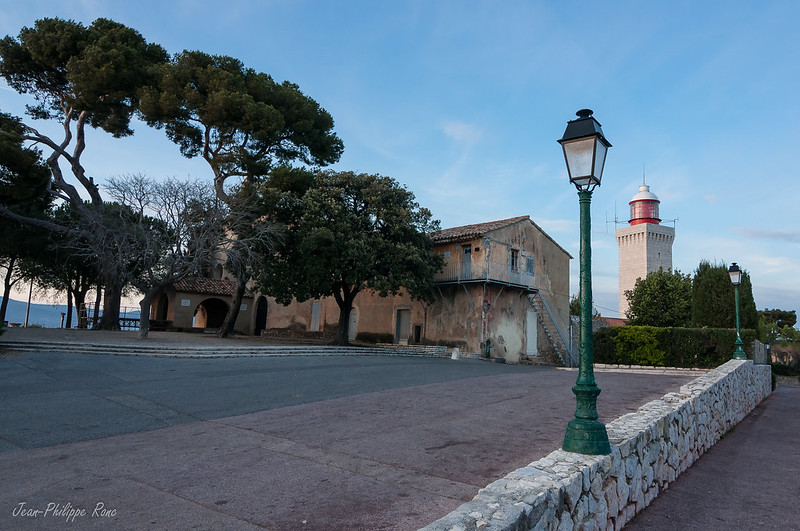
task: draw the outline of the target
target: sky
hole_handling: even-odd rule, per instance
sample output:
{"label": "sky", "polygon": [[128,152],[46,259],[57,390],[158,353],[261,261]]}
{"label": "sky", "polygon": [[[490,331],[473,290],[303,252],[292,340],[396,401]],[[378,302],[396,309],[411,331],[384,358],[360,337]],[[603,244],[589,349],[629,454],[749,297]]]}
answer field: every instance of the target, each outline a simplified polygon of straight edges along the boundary
{"label": "sky", "polygon": [[[568,181],[563,155],[557,141],[577,110],[590,107],[611,144],[601,185],[592,198],[592,264],[594,304],[604,316],[618,317],[618,250],[614,234],[629,218],[629,202],[644,179],[661,201],[662,223],[676,226],[672,267],[691,274],[702,260],[728,265],[735,261],[751,276],[756,307],[800,310],[800,284],[791,278],[800,264],[800,232],[797,185],[800,173],[800,40],[796,30],[800,1],[545,1],[397,0],[389,1],[270,0],[104,2],[99,0],[25,2],[0,0],[0,36],[12,36],[42,17],[59,17],[89,24],[100,16],[124,23],[174,54],[187,49],[237,57],[248,67],[294,83],[330,113],[346,150],[334,169],[387,175],[401,183],[447,227],[528,215],[575,258],[571,265],[571,294],[578,294],[579,208],[576,190]],[[159,177],[212,178],[205,162],[183,158],[163,133],[136,122],[134,136],[118,140],[97,132],[88,135],[85,165],[97,181],[134,172]],[[28,100],[0,81],[0,109],[21,115]]]}

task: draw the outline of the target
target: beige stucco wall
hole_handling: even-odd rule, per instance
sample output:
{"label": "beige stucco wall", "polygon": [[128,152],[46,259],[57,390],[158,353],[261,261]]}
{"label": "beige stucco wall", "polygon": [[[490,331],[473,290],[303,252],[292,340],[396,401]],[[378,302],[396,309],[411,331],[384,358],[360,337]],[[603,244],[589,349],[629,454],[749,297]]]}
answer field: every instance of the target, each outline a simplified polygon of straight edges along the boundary
{"label": "beige stucco wall", "polygon": [[[434,252],[450,253],[445,270],[460,271],[464,245],[470,245],[473,271],[472,279],[481,279],[484,271],[489,271],[490,282],[446,283],[437,281],[434,301],[427,303],[416,301],[406,294],[382,297],[371,291],[358,293],[353,306],[357,340],[369,342],[398,342],[398,310],[409,310],[408,329],[403,331],[411,344],[415,343],[415,331],[419,331],[419,343],[460,347],[465,353],[484,353],[487,338],[491,344],[491,356],[504,358],[510,362],[518,362],[527,349],[526,318],[531,307],[528,297],[534,288],[541,291],[563,326],[568,322],[570,256],[531,221],[524,220],[474,240],[435,245]],[[267,296],[267,313],[265,333],[269,335],[302,335],[307,337],[334,338],[338,327],[339,307],[332,297],[282,305]],[[169,318],[175,327],[190,328],[196,306],[209,296],[172,292],[170,296]],[[256,307],[260,294],[256,293],[254,298],[244,299],[248,309],[241,311],[235,329],[241,333],[254,333]],[[501,284],[509,281],[509,249],[516,249],[520,260],[518,280],[530,283],[521,288]],[[547,338],[537,322],[539,351],[547,347]],[[525,273],[527,256],[534,256],[534,275],[530,278]],[[314,331],[312,316],[315,303],[320,305],[318,331]],[[215,297],[229,303],[230,297]],[[180,305],[183,299],[190,301],[187,306]]]}
{"label": "beige stucco wall", "polygon": [[[210,299],[220,299],[228,308],[233,297],[191,293],[176,293],[174,289],[169,288],[165,291],[168,301],[167,320],[171,322],[173,328],[192,329],[196,309],[199,305]],[[255,310],[252,297],[245,296],[242,300],[242,304],[234,328],[234,332],[242,334],[252,334],[254,314]],[[158,296],[153,299],[151,307],[151,318],[155,319],[160,301]]]}
{"label": "beige stucco wall", "polygon": [[[353,304],[357,332],[356,339],[371,342],[398,342],[397,326],[398,310],[409,310],[410,317],[406,334],[413,344],[415,327],[419,327],[420,342],[426,344],[442,344],[459,348],[468,353],[483,353],[488,338],[492,357],[502,357],[513,363],[518,362],[527,349],[526,316],[531,307],[528,298],[531,291],[497,283],[477,282],[450,284],[438,282],[435,291],[435,300],[428,304],[413,300],[406,294],[382,298],[370,290],[359,293]],[[460,271],[464,245],[470,245],[474,277],[478,278],[488,260],[496,265],[492,273],[508,271],[511,248],[517,250],[520,257],[520,270],[525,271],[525,257],[534,256],[534,274],[531,287],[541,291],[562,326],[568,326],[569,310],[569,254],[528,219],[473,240],[435,245],[434,252],[449,253],[443,273]],[[312,301],[296,302],[283,306],[269,298],[267,325],[268,333],[292,330],[302,333],[311,333]],[[340,310],[332,297],[320,299],[320,329],[335,335]],[[537,322],[539,350],[549,347],[545,334]]]}

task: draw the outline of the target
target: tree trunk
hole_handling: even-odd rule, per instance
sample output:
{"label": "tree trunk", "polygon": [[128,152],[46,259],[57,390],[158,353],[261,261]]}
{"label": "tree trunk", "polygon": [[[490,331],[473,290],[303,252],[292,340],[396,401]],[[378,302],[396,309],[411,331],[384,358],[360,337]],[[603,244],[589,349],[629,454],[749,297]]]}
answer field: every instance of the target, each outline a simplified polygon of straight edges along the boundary
{"label": "tree trunk", "polygon": [[338,336],[337,345],[344,346],[349,346],[349,318],[352,308],[352,304],[359,290],[355,289],[351,289],[349,285],[342,285],[342,293],[334,293],[334,297],[340,310],[338,326]]}
{"label": "tree trunk", "polygon": [[122,286],[119,278],[115,275],[104,275],[103,281],[104,285],[103,312],[99,324],[96,328],[102,330],[120,330],[119,316],[120,312],[122,291]]}
{"label": "tree trunk", "polygon": [[349,336],[348,331],[349,317],[352,310],[352,304],[348,304],[345,306],[340,306],[340,313],[338,325],[338,339],[337,344],[341,346],[345,346],[349,345]]}
{"label": "tree trunk", "polygon": [[140,311],[139,330],[137,335],[137,339],[142,340],[146,339],[148,337],[150,324],[150,310],[153,297],[157,289],[149,289],[144,292],[144,297],[139,301]]}
{"label": "tree trunk", "polygon": [[98,325],[99,321],[99,309],[101,301],[103,290],[102,285],[98,282],[97,288],[95,302],[93,310],[92,329],[96,329]]}
{"label": "tree trunk", "polygon": [[67,298],[66,317],[65,328],[70,329],[72,324],[73,297],[73,293],[71,289],[67,289]]}
{"label": "tree trunk", "polygon": [[13,270],[15,259],[11,258],[8,263],[7,270],[4,280],[4,290],[2,302],[0,305],[0,324],[6,321],[6,315],[10,293],[11,288],[13,284],[12,279]]}
{"label": "tree trunk", "polygon": [[220,328],[217,335],[221,338],[226,338],[232,333],[237,319],[244,293],[245,293],[247,280],[246,278],[240,278],[237,282],[237,286],[234,295],[232,303]]}

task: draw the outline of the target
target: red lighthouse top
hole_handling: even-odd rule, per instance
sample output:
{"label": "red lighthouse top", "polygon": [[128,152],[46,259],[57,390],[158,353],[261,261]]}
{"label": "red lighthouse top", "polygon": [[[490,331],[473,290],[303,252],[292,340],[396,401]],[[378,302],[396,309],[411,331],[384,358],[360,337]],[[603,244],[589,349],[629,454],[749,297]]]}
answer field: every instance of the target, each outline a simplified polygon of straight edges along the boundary
{"label": "red lighthouse top", "polygon": [[660,202],[655,194],[651,193],[648,185],[644,184],[639,187],[639,191],[632,199],[629,203],[630,207],[630,216],[629,225],[635,225],[644,223],[659,224],[661,220],[659,217],[659,206]]}

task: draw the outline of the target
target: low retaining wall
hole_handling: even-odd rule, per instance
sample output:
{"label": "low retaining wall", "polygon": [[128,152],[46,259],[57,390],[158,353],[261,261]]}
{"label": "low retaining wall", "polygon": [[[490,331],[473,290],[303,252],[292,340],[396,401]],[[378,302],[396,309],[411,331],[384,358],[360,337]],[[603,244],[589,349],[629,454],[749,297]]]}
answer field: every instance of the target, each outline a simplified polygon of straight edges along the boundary
{"label": "low retaining wall", "polygon": [[607,424],[612,453],[606,456],[588,456],[559,450],[492,483],[478,493],[475,498],[448,515],[424,528],[428,531],[513,530],[566,530],[573,529],[600,530],[621,529],[635,514],[643,509],[680,474],[771,393],[771,368],[741,360],[732,360],[679,388],[679,392],[669,394]]}

